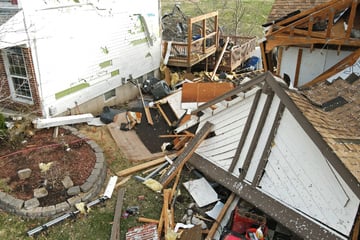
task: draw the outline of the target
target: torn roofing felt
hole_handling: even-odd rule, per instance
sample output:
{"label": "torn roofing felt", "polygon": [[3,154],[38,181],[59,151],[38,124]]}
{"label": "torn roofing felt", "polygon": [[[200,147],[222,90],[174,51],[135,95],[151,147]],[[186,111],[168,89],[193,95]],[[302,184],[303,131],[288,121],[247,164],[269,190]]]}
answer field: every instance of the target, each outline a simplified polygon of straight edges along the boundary
{"label": "torn roofing felt", "polygon": [[[312,121],[311,116],[300,112],[304,108],[311,108],[311,103],[299,93],[285,89],[285,84],[279,82],[270,73],[266,73],[202,105],[191,113],[203,112],[199,119],[199,130],[207,121],[213,124],[213,135],[205,139],[199,146],[189,161],[205,174],[236,193],[300,236],[306,238],[317,239],[321,238],[332,239],[341,239],[350,235],[359,206],[359,183],[355,176],[360,167],[351,168],[345,163],[348,159],[340,149],[330,144],[318,129],[316,123]],[[344,138],[345,134],[337,136]]]}

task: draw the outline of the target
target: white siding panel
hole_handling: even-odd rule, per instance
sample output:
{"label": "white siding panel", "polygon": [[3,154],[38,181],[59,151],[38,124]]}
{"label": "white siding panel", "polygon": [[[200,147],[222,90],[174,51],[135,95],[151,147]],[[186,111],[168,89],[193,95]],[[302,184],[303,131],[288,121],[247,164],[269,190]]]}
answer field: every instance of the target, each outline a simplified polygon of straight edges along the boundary
{"label": "white siding panel", "polygon": [[[218,166],[226,169],[230,166],[233,159],[241,137],[252,103],[254,99],[254,94],[249,95],[248,97],[239,101],[240,98],[236,98],[236,104],[230,104],[230,107],[222,109],[221,111],[203,111],[205,114],[201,117],[198,129],[207,121],[208,121],[214,124],[214,130],[215,136],[204,140],[197,149],[196,153],[209,160]],[[222,101],[222,103],[227,105],[228,101]]]}
{"label": "white siding panel", "polygon": [[270,153],[264,175],[260,183],[261,189],[269,195],[276,198],[292,207],[297,209],[325,224],[347,235],[351,232],[352,223],[356,215],[359,199],[354,195],[330,166],[326,159],[288,110],[285,110]]}
{"label": "white siding panel", "polygon": [[[123,84],[122,78],[129,79],[130,74],[134,79],[158,69],[160,65],[161,46],[159,24],[159,8],[157,0],[143,1],[135,0],[125,5],[121,2],[106,0],[99,2],[73,4],[69,5],[69,1],[61,0],[44,5],[41,0],[35,0],[30,3],[24,3],[23,7],[26,14],[26,22],[33,30],[30,35],[32,51],[37,78],[44,103],[44,108],[55,107],[58,113],[64,112],[69,108],[74,107],[74,103],[81,104]],[[89,84],[90,86],[61,98],[56,99],[54,94],[83,83]],[[146,35],[138,14],[143,16],[149,30],[153,45],[146,41]],[[108,66],[99,65],[107,61],[112,61]]]}
{"label": "white siding panel", "polygon": [[275,95],[270,106],[270,108],[260,136],[252,157],[245,179],[250,182],[252,182],[256,172],[259,163],[264,150],[271,131],[276,117],[276,114],[279,108],[280,104],[280,99]]}
{"label": "white siding panel", "polygon": [[237,170],[237,169],[242,168],[247,154],[252,140],[254,136],[260,117],[262,111],[263,111],[266,98],[267,95],[263,94],[261,94],[252,122],[246,139],[244,144],[240,155],[238,160],[237,161],[234,169],[235,169],[237,175],[239,174]]}

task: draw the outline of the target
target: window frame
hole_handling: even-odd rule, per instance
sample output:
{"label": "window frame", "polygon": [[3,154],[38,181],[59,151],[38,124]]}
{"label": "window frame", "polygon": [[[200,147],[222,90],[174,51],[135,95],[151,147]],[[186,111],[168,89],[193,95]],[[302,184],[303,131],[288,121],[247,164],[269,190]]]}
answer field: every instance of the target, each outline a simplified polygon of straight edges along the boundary
{"label": "window frame", "polygon": [[[11,47],[3,50],[3,55],[4,63],[9,85],[10,89],[10,93],[12,100],[20,102],[29,104],[33,104],[33,96],[31,88],[31,84],[29,80],[24,56],[23,51],[21,47],[15,46],[17,47]],[[14,64],[10,63],[10,61],[14,61]],[[20,80],[23,83],[19,83]],[[8,60],[11,58],[12,60]],[[16,86],[19,85],[19,87]]]}

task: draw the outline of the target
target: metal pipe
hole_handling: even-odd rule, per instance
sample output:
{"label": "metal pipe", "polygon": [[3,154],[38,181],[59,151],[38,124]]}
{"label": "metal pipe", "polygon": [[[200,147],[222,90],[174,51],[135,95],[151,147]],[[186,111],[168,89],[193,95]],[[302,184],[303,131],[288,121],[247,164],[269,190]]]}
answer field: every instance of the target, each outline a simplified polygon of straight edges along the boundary
{"label": "metal pipe", "polygon": [[[44,224],[33,229],[28,231],[27,234],[29,236],[33,236],[40,233],[41,232],[46,230],[50,227],[59,223],[69,218],[75,218],[78,213],[79,215],[80,211],[78,210],[74,210],[74,211],[67,213],[52,220]],[[109,198],[105,196],[88,203],[86,206],[89,208],[95,205],[103,202]]]}

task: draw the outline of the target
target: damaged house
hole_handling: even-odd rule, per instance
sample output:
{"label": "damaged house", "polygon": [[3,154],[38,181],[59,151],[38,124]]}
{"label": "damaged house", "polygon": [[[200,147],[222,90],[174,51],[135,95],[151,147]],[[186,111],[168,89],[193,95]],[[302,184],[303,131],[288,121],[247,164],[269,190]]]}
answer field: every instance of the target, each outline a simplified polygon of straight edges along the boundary
{"label": "damaged house", "polygon": [[[360,8],[357,0],[311,1],[315,5],[309,9],[310,1],[276,1],[272,13],[275,17],[265,24],[266,36],[260,44],[265,73],[252,78],[244,78],[236,85],[225,83],[208,82],[200,86],[200,83],[183,83],[182,89],[167,96],[167,102],[180,120],[175,129],[173,133],[187,137],[177,159],[159,180],[164,188],[176,177],[185,163],[189,163],[207,177],[229,190],[239,198],[249,203],[301,239],[358,239],[360,224],[359,212],[360,194],[360,141],[360,39],[357,34],[360,28]],[[91,99],[92,93],[103,95],[120,84],[125,84],[127,79],[136,78],[146,75],[159,67],[160,51],[155,44],[158,40],[158,5],[151,0],[147,9],[137,1],[131,3],[128,11],[116,6],[76,3],[65,6],[49,1],[49,5],[38,2],[18,12],[29,17],[25,30],[42,23],[31,32],[25,31],[24,39],[2,42],[4,66],[12,62],[6,59],[15,59],[27,68],[26,61],[19,60],[18,54],[27,50],[28,55],[34,63],[32,79],[45,79],[33,85],[40,87],[39,96],[45,96],[44,101],[38,100],[39,110],[45,116],[61,113]],[[62,38],[61,32],[52,32],[63,41],[68,40],[71,49],[55,51],[60,55],[73,56],[66,64],[68,72],[56,65],[52,71],[39,67],[46,66],[51,67],[56,58],[40,60],[40,56],[47,56],[46,48],[62,42],[44,42],[41,48],[42,39],[50,37],[45,30],[50,30],[43,20],[44,14],[55,16],[54,12],[68,15],[82,10],[86,20],[94,23],[102,34],[90,40],[86,34],[75,41],[77,29],[73,29],[73,39]],[[184,64],[176,67],[190,67],[215,53],[218,42],[206,39],[217,38],[217,32],[201,32],[198,39],[194,38],[191,28],[184,44],[169,38],[163,47],[164,56],[168,64]],[[119,37],[118,32],[108,32],[96,23],[100,18],[106,24],[116,15],[122,16],[125,37],[120,45],[112,45],[108,37]],[[113,51],[131,56],[134,52],[126,52],[122,46],[131,43],[144,63],[140,70],[126,58],[111,57]],[[200,22],[205,30],[208,18],[215,18],[215,30],[217,26],[217,12],[187,21]],[[34,96],[32,86],[21,80],[18,93],[27,92]],[[83,75],[71,76],[72,70],[81,59],[89,65],[82,65],[76,72]],[[56,79],[57,88],[45,88],[51,83],[45,81],[47,76]],[[282,12],[277,10],[285,5],[298,10],[294,12]],[[217,239],[225,223],[216,222],[220,228],[212,239]],[[119,126],[112,122],[113,130],[120,134]],[[197,127],[194,136],[186,131],[193,127]],[[66,18],[71,23],[79,27],[84,25],[74,24],[75,18]],[[9,68],[6,73],[17,73],[16,68]],[[52,26],[60,26],[55,17]],[[83,43],[89,40],[94,43],[89,46]],[[0,30],[12,20],[16,22],[16,14]],[[77,50],[80,55],[69,55]],[[196,48],[197,54],[189,54]],[[147,12],[140,11],[136,4]],[[43,13],[32,15],[33,11]],[[18,21],[23,28],[24,21]],[[220,84],[215,89],[212,84]],[[72,41],[80,45],[71,45]],[[129,67],[123,70],[120,66]]]}
{"label": "damaged house", "polygon": [[[130,78],[137,79],[141,82],[143,78],[149,78],[157,75],[160,63],[159,1],[133,1],[125,5],[120,2],[108,1],[57,1],[53,0],[39,1],[9,1],[0,1],[1,16],[0,29],[0,80],[2,105],[15,110],[29,110],[39,116],[47,117],[70,113],[89,112],[99,113],[105,105],[115,105],[135,97],[138,93],[137,88],[132,84],[126,84]],[[138,66],[137,62],[141,62],[141,67]]]}
{"label": "damaged house", "polygon": [[[265,40],[261,43],[264,67],[267,73],[242,84],[229,92],[192,110],[192,121],[200,124],[198,130],[210,123],[212,134],[199,145],[189,162],[206,175],[232,191],[293,232],[302,239],[358,239],[359,225],[359,190],[360,168],[359,163],[360,147],[359,143],[360,131],[359,119],[360,113],[360,56],[359,51],[360,39],[357,34],[360,28],[360,7],[357,1],[330,1],[306,10],[301,9],[264,25],[267,29]],[[282,6],[280,2],[296,6],[297,2],[277,1],[273,6]],[[185,129],[180,127],[179,132]]]}

